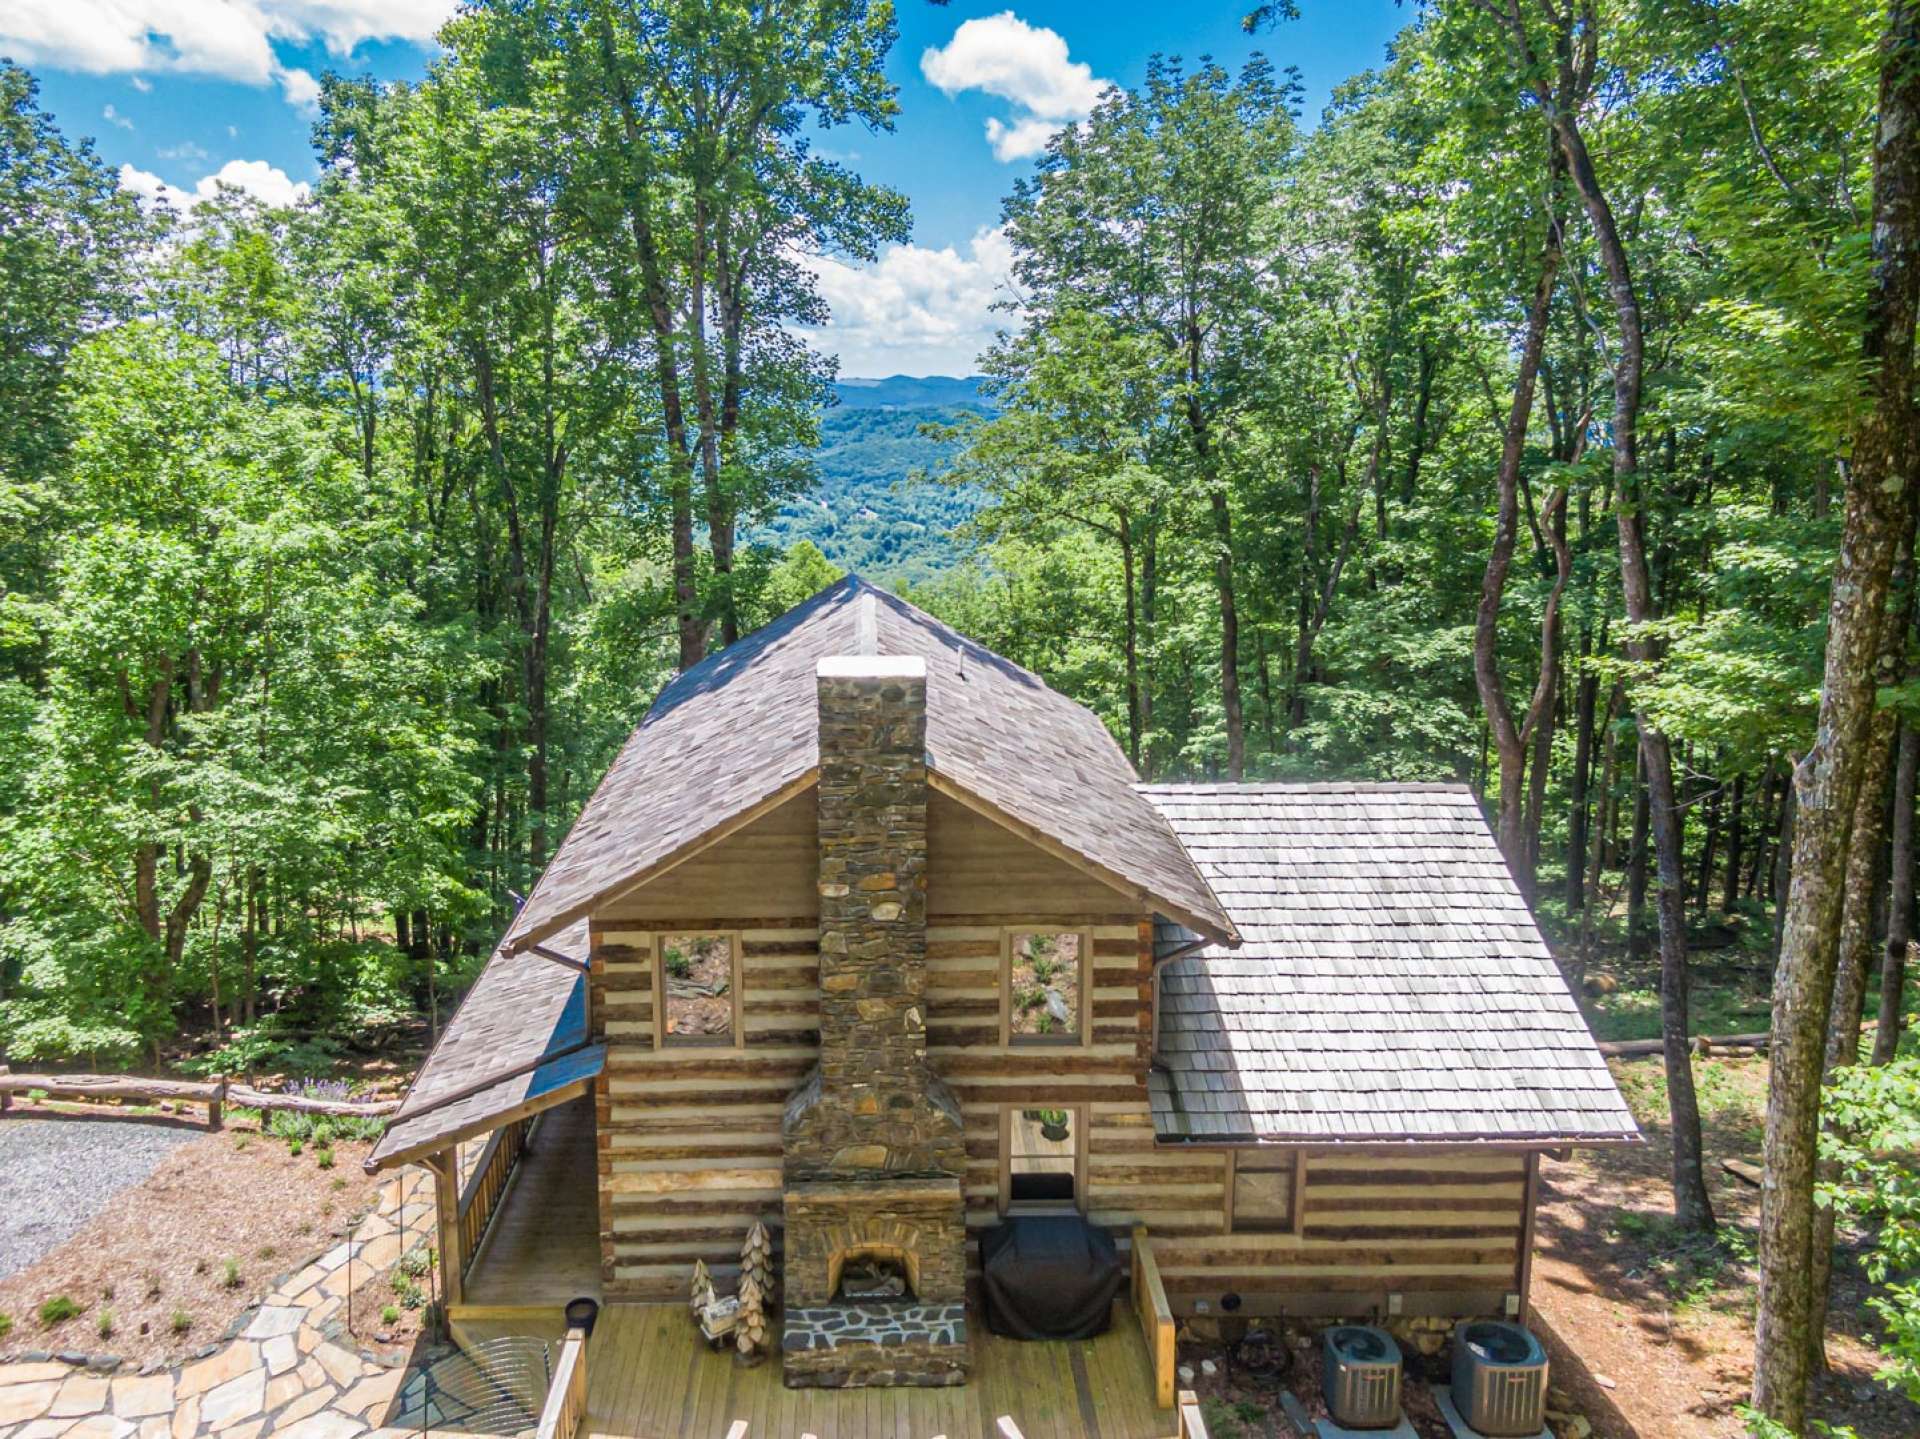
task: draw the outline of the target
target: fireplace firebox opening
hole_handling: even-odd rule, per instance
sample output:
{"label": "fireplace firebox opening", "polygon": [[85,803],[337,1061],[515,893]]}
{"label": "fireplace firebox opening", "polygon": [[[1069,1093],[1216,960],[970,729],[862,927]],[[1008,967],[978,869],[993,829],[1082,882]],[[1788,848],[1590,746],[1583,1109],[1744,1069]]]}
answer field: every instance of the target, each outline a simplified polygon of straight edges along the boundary
{"label": "fireplace firebox opening", "polygon": [[897,1299],[918,1297],[918,1257],[909,1249],[894,1245],[867,1244],[853,1246],[834,1254],[829,1261],[829,1287],[837,1301],[858,1301],[876,1299]]}

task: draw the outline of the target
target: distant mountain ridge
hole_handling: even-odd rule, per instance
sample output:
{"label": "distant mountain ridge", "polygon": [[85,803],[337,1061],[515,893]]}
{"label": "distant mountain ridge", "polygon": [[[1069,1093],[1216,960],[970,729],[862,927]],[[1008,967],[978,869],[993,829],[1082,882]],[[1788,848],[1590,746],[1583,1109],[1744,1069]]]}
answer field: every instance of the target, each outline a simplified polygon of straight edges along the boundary
{"label": "distant mountain ridge", "polygon": [[882,378],[845,378],[835,385],[841,409],[885,409],[967,407],[984,409],[989,407],[981,391],[982,377],[915,376],[895,375]]}
{"label": "distant mountain ridge", "polygon": [[981,378],[895,376],[849,379],[837,383],[839,402],[821,417],[821,443],[814,456],[819,481],[808,494],[793,498],[751,538],[781,548],[809,539],[835,564],[877,580],[928,581],[967,557],[967,548],[953,534],[979,511],[982,496],[973,487],[909,482],[915,473],[937,476],[951,466],[953,445],[920,432],[924,425],[952,425],[971,415],[991,414],[992,406],[980,392]]}

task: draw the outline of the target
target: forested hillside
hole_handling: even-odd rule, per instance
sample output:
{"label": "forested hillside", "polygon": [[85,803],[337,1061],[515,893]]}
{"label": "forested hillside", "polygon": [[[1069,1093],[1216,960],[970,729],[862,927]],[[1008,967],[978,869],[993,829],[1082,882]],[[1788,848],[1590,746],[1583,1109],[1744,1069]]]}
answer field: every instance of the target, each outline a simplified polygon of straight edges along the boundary
{"label": "forested hillside", "polygon": [[807,493],[789,499],[773,519],[751,533],[754,540],[781,549],[801,540],[812,541],[834,565],[880,582],[921,584],[976,558],[962,531],[981,506],[977,487],[941,483],[959,458],[958,442],[930,434],[987,411],[975,380],[900,378],[836,382],[836,402],[820,419],[820,442],[812,457],[817,477]]}
{"label": "forested hillside", "polygon": [[863,0],[464,7],[417,85],[329,76],[320,90],[313,194],[284,209],[229,191],[179,214],[140,205],[84,142],[49,120],[25,69],[0,64],[0,1041],[19,1057],[223,1066],[430,1013],[473,972],[658,686],[853,566],[903,583],[913,598],[1097,710],[1147,777],[1364,778],[1470,783],[1573,982],[1597,968],[1643,981],[1663,1044],[1673,1232],[1721,1258],[1692,1061],[1705,943],[1774,1000],[1758,1306],[1760,1432],[1804,1434],[1837,1207],[1870,1247],[1888,1379],[1920,1395],[1920,1247],[1911,1164],[1920,1072],[1907,1028],[1920,692],[1913,663],[1914,323],[1920,308],[1920,14],[1905,1],[1749,0],[1737,5],[1436,0],[1414,8],[1386,66],[1351,78],[1311,117],[1285,64],[1288,4],[1255,12],[1276,53],[1236,69],[1160,58],[1056,135],[1003,202],[1014,273],[977,405],[969,381],[848,383],[797,335],[826,317],[809,256],[863,262],[909,234],[906,200],[811,147],[817,125],[891,126],[892,9]]}

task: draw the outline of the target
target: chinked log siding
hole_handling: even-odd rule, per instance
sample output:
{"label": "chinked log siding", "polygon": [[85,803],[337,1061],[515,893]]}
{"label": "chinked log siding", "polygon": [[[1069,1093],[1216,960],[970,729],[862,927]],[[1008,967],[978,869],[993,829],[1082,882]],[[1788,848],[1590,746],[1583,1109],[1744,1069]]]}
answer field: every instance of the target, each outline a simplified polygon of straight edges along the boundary
{"label": "chinked log siding", "polygon": [[[1144,1080],[1151,1047],[1151,923],[1120,895],[938,794],[929,805],[928,1054],[961,1103],[967,1164],[962,1184],[971,1234],[999,1221],[1001,1112],[1008,1106],[1082,1105],[1087,1116],[1085,1194],[1089,1216],[1125,1244],[1137,1222],[1152,1232],[1171,1305],[1183,1314],[1230,1291],[1243,1295],[1245,1312],[1366,1312],[1397,1292],[1407,1313],[1488,1311],[1517,1287],[1524,1222],[1526,1157],[1519,1153],[1424,1149],[1312,1150],[1299,1234],[1226,1232],[1226,1150],[1156,1144]],[[781,1226],[781,1112],[816,1057],[818,968],[811,793],[798,796],[654,884],[612,902],[592,923],[593,1020],[610,1045],[597,1092],[603,1285],[609,1299],[680,1300],[694,1259],[705,1260],[723,1285],[732,1282],[743,1237],[755,1220]],[[744,1034],[737,1049],[654,1049],[652,943],[657,933],[738,931],[742,948]],[[1010,1047],[999,1043],[1004,929],[1090,929],[1089,1031],[1084,1043]]]}

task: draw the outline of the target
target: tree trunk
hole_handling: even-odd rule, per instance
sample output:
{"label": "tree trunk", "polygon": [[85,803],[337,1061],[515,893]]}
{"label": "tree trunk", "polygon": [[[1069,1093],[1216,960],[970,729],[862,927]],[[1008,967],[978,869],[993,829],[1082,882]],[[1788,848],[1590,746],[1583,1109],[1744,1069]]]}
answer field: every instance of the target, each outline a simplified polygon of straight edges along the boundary
{"label": "tree trunk", "polygon": [[[1863,1007],[1877,928],[1883,857],[1900,724],[1896,711],[1885,707],[1874,709],[1868,726],[1865,758],[1849,834],[1834,990],[1830,1005],[1824,1065],[1825,1078],[1858,1061]],[[1873,676],[1875,692],[1898,685],[1903,677],[1906,648],[1913,613],[1914,505],[1908,503],[1886,600]],[[1825,1333],[1830,1291],[1835,1218],[1832,1206],[1816,1208],[1810,1254],[1808,1360],[1812,1374],[1826,1370]]]}
{"label": "tree trunk", "polygon": [[1651,819],[1646,780],[1644,752],[1636,748],[1633,813],[1630,846],[1627,862],[1628,876],[1628,954],[1631,961],[1645,958],[1647,948],[1646,906]]}
{"label": "tree trunk", "polygon": [[[1510,870],[1530,898],[1524,830],[1524,772],[1533,729],[1541,720],[1536,706],[1522,725],[1515,722],[1499,668],[1498,621],[1517,541],[1520,473],[1562,250],[1561,221],[1550,198],[1544,238],[1510,405],[1504,428],[1497,472],[1497,513],[1493,543],[1484,573],[1474,632],[1474,678],[1500,767],[1495,835]],[[1549,195],[1556,194],[1564,167],[1557,160],[1550,167]],[[1543,648],[1551,652],[1551,640],[1543,631]]]}
{"label": "tree trunk", "polygon": [[1913,399],[1915,318],[1920,306],[1920,4],[1891,0],[1882,45],[1871,228],[1874,258],[1864,339],[1869,402],[1856,425],[1846,489],[1843,528],[1832,588],[1821,703],[1814,745],[1794,769],[1798,804],[1786,922],[1775,982],[1760,1243],[1754,1402],[1768,1417],[1797,1433],[1807,1426],[1813,1192],[1821,1081],[1852,823],[1868,761],[1882,623],[1920,450]]}
{"label": "tree trunk", "polygon": [[1569,808],[1569,829],[1564,888],[1565,905],[1570,915],[1585,909],[1587,855],[1591,808],[1589,798],[1599,677],[1584,666],[1592,655],[1592,633],[1583,625],[1580,652],[1581,666],[1575,704],[1575,753],[1570,783]]}
{"label": "tree trunk", "polygon": [[1721,906],[1723,913],[1730,913],[1735,909],[1739,896],[1743,859],[1746,793],[1745,776],[1743,771],[1733,776],[1729,807],[1729,817],[1725,866]]}
{"label": "tree trunk", "polygon": [[1140,770],[1143,723],[1138,647],[1138,610],[1132,516],[1122,509],[1116,517],[1116,531],[1119,541],[1123,571],[1124,625],[1123,643],[1127,706],[1128,756],[1137,774]]}
{"label": "tree trunk", "polygon": [[1920,772],[1920,730],[1903,723],[1900,731],[1891,823],[1892,856],[1886,944],[1882,967],[1877,1022],[1872,1058],[1874,1065],[1888,1064],[1896,1055],[1904,1014],[1904,994],[1908,945],[1913,936],[1915,846],[1914,842],[1916,777]]}
{"label": "tree trunk", "polygon": [[675,316],[649,208],[652,188],[643,157],[652,155],[651,142],[642,132],[631,89],[619,60],[609,12],[601,12],[599,29],[602,57],[611,96],[620,114],[630,171],[627,213],[641,272],[645,311],[652,332],[655,371],[669,474],[667,480],[671,508],[672,564],[680,669],[684,671],[705,658],[706,626],[699,613],[692,517],[693,461],[679,375]]}
{"label": "tree trunk", "polygon": [[1704,830],[1694,902],[1696,913],[1703,918],[1709,906],[1721,828],[1724,798],[1723,793],[1724,783],[1718,776],[1709,777],[1704,810]]}
{"label": "tree trunk", "polygon": [[[1601,187],[1571,105],[1555,108],[1553,125],[1598,244],[1616,314],[1619,345],[1614,361],[1613,464],[1624,604],[1631,625],[1626,645],[1629,658],[1645,670],[1658,660],[1657,644],[1645,628],[1657,619],[1646,552],[1643,497],[1638,483],[1637,434],[1644,360],[1644,332],[1627,252],[1608,200]],[[1682,835],[1669,742],[1647,713],[1635,714],[1645,766],[1657,872],[1664,1056],[1671,1114],[1675,1219],[1682,1230],[1712,1230],[1714,1221],[1705,1181],[1698,1110],[1691,1067],[1683,900]]]}
{"label": "tree trunk", "polygon": [[1790,768],[1785,778],[1780,807],[1780,818],[1774,846],[1774,861],[1772,869],[1772,895],[1774,906],[1772,944],[1772,956],[1777,967],[1782,950],[1792,872],[1793,840],[1797,807],[1796,793]]}

